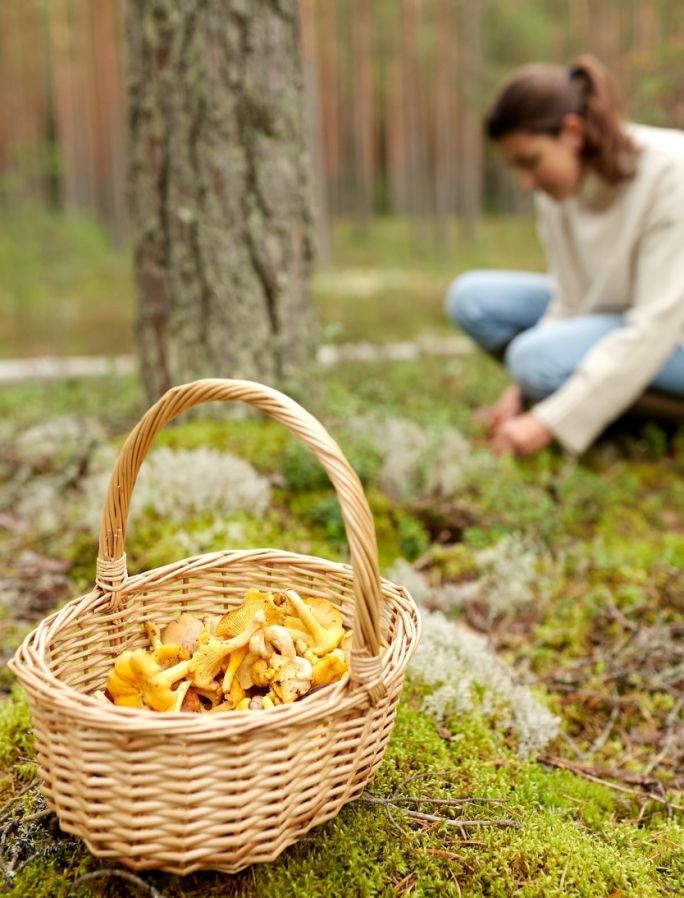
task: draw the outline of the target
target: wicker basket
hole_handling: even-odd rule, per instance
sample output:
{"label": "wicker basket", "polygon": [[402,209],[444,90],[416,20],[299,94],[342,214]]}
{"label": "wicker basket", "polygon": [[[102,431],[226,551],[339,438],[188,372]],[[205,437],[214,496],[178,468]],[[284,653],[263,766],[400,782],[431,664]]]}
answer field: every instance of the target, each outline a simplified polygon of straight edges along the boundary
{"label": "wicker basket", "polygon": [[[419,619],[408,592],[380,578],[373,522],[359,479],[322,425],[289,397],[257,383],[234,380],[204,380],[172,388],[147,412],[123,445],[110,482],[101,526],[95,588],[43,621],[23,642],[10,666],[29,695],[44,791],[64,830],[81,837],[96,856],[111,858],[134,869],[156,868],[183,875],[203,868],[234,872],[252,863],[270,861],[312,827],[332,818],[344,804],[358,797],[381,762],[394,720],[404,672],[419,637]],[[214,552],[128,577],[124,547],[129,502],[138,472],[156,434],[167,422],[195,404],[216,400],[242,400],[255,406],[285,425],[313,449],[337,490],[350,547],[351,566],[273,549]],[[337,603],[353,631],[350,675],[296,702],[267,710],[221,714],[159,713],[105,705],[91,694],[103,687],[115,657],[124,649],[147,645],[144,621],[167,622],[183,611],[220,614],[240,603],[248,586],[270,591],[290,588]]]}

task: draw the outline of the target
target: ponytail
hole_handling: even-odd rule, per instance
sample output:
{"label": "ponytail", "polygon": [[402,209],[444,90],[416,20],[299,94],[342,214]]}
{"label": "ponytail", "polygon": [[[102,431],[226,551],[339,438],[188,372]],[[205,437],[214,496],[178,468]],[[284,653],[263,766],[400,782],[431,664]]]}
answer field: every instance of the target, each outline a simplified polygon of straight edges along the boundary
{"label": "ponytail", "polygon": [[580,156],[609,183],[616,184],[633,176],[637,149],[623,127],[617,90],[609,72],[597,59],[587,53],[578,57],[568,69],[559,66],[537,64],[524,66],[515,73],[498,94],[486,118],[485,125],[489,139],[498,140],[511,132],[518,131],[559,136],[565,115],[576,114],[584,120],[584,144]]}

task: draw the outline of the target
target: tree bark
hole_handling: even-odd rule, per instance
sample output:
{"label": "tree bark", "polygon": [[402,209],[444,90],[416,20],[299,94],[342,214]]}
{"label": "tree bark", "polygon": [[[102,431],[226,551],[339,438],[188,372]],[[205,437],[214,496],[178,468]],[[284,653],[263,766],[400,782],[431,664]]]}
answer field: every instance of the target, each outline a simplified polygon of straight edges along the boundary
{"label": "tree bark", "polygon": [[127,57],[131,140],[129,182],[139,304],[138,334],[142,376],[150,401],[174,384],[202,377],[238,377],[285,384],[295,379],[311,358],[314,346],[314,315],[308,287],[312,250],[311,216],[304,133],[297,8],[295,0],[130,0],[127,18]]}
{"label": "tree bark", "polygon": [[448,249],[449,217],[455,213],[457,202],[456,175],[457,145],[457,110],[456,106],[457,62],[456,48],[458,44],[456,22],[453,4],[448,0],[439,0],[435,25],[436,31],[436,60],[434,84],[435,108],[433,119],[434,123],[434,197],[438,243],[443,252]]}
{"label": "tree bark", "polygon": [[318,74],[317,36],[315,24],[315,9],[313,0],[299,0],[299,10],[301,26],[301,49],[304,78],[304,96],[306,132],[309,153],[312,163],[314,236],[315,254],[319,263],[329,263],[331,256],[329,225],[329,215],[321,134],[320,89]]}
{"label": "tree bark", "polygon": [[352,7],[352,58],[354,62],[352,94],[353,98],[353,148],[356,177],[355,203],[356,211],[365,223],[371,216],[373,209],[373,196],[375,173],[374,96],[372,31],[373,27],[371,15],[370,0],[354,0]]}
{"label": "tree bark", "polygon": [[459,35],[461,39],[460,56],[462,67],[462,81],[466,87],[463,94],[461,149],[461,194],[463,205],[463,237],[468,242],[474,241],[477,224],[482,210],[482,165],[483,149],[481,115],[481,85],[483,61],[482,55],[481,26],[482,0],[469,0],[461,6],[462,19]]}

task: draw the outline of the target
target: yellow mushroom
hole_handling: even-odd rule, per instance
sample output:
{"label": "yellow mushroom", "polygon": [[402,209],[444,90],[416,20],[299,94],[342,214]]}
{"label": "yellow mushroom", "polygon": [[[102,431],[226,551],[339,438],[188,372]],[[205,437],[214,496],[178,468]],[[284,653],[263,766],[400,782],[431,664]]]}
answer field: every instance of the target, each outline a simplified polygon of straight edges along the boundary
{"label": "yellow mushroom", "polygon": [[313,671],[309,661],[301,657],[289,658],[275,654],[270,660],[270,666],[274,669],[275,674],[270,681],[271,692],[283,703],[290,703],[308,692],[311,686]]}
{"label": "yellow mushroom", "polygon": [[268,660],[263,658],[259,658],[251,665],[250,678],[250,685],[255,685],[259,687],[263,687],[268,686],[276,673],[276,670],[270,666]]}
{"label": "yellow mushroom", "polygon": [[231,638],[241,634],[253,619],[256,613],[263,612],[265,622],[270,623],[279,623],[284,615],[274,602],[273,593],[261,592],[255,589],[249,589],[246,593],[243,603],[238,607],[224,614],[216,627],[215,634],[218,638]]}
{"label": "yellow mushroom", "polygon": [[249,710],[251,700],[248,696],[243,699],[235,706],[235,710],[240,711]]}
{"label": "yellow mushroom", "polygon": [[272,648],[266,644],[263,628],[258,629],[250,639],[249,646],[250,654],[265,658],[268,658],[273,652]]}
{"label": "yellow mushroom", "polygon": [[199,637],[202,632],[204,625],[200,619],[189,613],[183,613],[176,620],[172,620],[162,631],[160,635],[161,641],[164,645],[170,643],[179,645],[188,652],[188,656],[193,654],[197,647]]}
{"label": "yellow mushroom", "polygon": [[181,661],[186,660],[190,657],[190,653],[182,646],[178,643],[163,639],[157,624],[150,621],[145,621],[145,628],[152,647],[152,657],[159,663],[161,667],[167,668],[172,666]]}
{"label": "yellow mushroom", "polygon": [[207,713],[213,713],[230,711],[235,710],[235,706],[232,700],[228,697],[225,701],[218,705],[210,709]]}
{"label": "yellow mushroom", "polygon": [[223,679],[222,686],[223,693],[229,693],[233,680],[244,659],[249,653],[249,646],[243,646],[233,651],[230,655]]}
{"label": "yellow mushroom", "polygon": [[243,701],[246,696],[246,693],[236,678],[234,678],[231,687],[229,695],[225,697],[231,699],[234,708],[237,708],[238,704]]}
{"label": "yellow mushroom", "polygon": [[306,627],[313,639],[311,650],[320,656],[326,654],[337,646],[345,634],[341,612],[333,604],[319,599],[315,612],[294,590],[287,590],[286,594],[297,614]]}
{"label": "yellow mushroom", "polygon": [[228,640],[221,640],[210,634],[206,627],[200,636],[198,647],[189,662],[194,685],[207,689],[218,673],[226,657],[236,650],[248,644],[251,637],[263,624],[265,616],[262,611],[257,611],[248,626],[238,635]]}
{"label": "yellow mushroom", "polygon": [[261,710],[267,710],[274,707],[274,703],[268,695],[255,695],[249,700],[248,710],[252,711]]}
{"label": "yellow mushroom", "polygon": [[177,710],[179,692],[173,690],[173,685],[188,675],[190,660],[182,661],[168,669],[162,668],[152,655],[144,649],[126,650],[116,660],[107,682],[107,689],[116,705],[135,708],[148,708],[158,711],[166,711]]}
{"label": "yellow mushroom", "polygon": [[249,651],[244,657],[237,671],[236,678],[241,688],[245,691],[255,685],[252,675],[252,668],[254,664],[260,656],[256,655]]}
{"label": "yellow mushroom", "polygon": [[145,629],[152,648],[153,649],[158,649],[161,645],[161,638],[159,628],[157,624],[151,621],[145,621]]}
{"label": "yellow mushroom", "polygon": [[270,646],[270,654],[273,654],[274,648],[281,655],[288,657],[294,658],[297,654],[292,636],[285,626],[278,625],[271,625],[263,628],[263,634],[267,646]]}
{"label": "yellow mushroom", "polygon": [[312,666],[313,675],[312,678],[312,686],[321,686],[326,685],[342,678],[348,669],[348,665],[344,653],[341,649],[338,648],[333,650],[317,660]]}
{"label": "yellow mushroom", "polygon": [[161,645],[152,651],[152,656],[162,668],[168,668],[182,661],[188,660],[190,656],[187,650],[177,644],[172,643]]}

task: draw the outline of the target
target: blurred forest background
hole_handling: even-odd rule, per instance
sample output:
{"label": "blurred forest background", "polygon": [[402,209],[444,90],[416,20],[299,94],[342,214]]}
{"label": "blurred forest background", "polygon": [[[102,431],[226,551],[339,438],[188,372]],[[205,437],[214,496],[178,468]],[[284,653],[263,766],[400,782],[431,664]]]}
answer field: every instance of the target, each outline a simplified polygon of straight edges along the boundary
{"label": "blurred forest background", "polygon": [[[452,273],[470,263],[498,264],[489,248],[511,244],[511,257],[538,262],[532,232],[520,223],[531,207],[482,140],[481,116],[498,83],[515,66],[535,59],[567,63],[579,52],[592,51],[616,73],[630,118],[653,124],[684,128],[684,5],[676,0],[524,0],[515,4],[499,0],[300,0],[301,34],[320,264],[398,264],[412,258],[414,268],[436,267]],[[133,299],[127,248],[126,183],[127,119],[124,62],[123,3],[119,0],[4,0],[0,5],[0,209],[0,301],[11,312],[0,325],[0,355],[33,354],[54,346],[59,351],[118,351],[127,344]],[[99,339],[59,342],[58,335],[84,314],[92,332],[105,330]],[[64,296],[66,282],[89,305],[86,312]]]}

